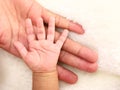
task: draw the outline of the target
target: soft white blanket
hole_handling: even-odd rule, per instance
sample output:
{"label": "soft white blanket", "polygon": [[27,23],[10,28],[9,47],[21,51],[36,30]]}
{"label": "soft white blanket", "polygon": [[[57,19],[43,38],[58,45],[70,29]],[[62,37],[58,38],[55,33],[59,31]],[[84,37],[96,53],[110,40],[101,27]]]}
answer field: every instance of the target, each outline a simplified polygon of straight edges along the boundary
{"label": "soft white blanket", "polygon": [[[43,6],[55,12],[65,16],[76,21],[80,23],[85,27],[86,33],[83,35],[78,35],[74,33],[70,33],[70,37],[75,40],[82,44],[83,44],[95,50],[99,53],[99,59],[98,63],[99,65],[99,69],[97,73],[91,74],[80,71],[79,70],[68,67],[69,68],[77,73],[79,77],[79,79],[77,83],[73,85],[70,85],[63,82],[60,83],[60,86],[61,90],[112,90],[120,90],[120,66],[119,68],[120,62],[120,40],[119,42],[120,34],[120,5],[120,1],[118,0],[38,0]],[[9,54],[2,50],[0,50],[0,90],[31,90],[31,72],[23,62],[17,58]]]}

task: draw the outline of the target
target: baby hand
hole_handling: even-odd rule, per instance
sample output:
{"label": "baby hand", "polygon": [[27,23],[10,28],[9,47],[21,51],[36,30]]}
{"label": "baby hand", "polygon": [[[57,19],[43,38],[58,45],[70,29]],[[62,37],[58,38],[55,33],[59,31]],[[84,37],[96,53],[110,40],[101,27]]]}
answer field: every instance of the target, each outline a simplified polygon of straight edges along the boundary
{"label": "baby hand", "polygon": [[67,29],[66,31],[65,29],[57,41],[54,44],[55,28],[55,18],[51,17],[49,21],[48,30],[47,29],[47,33],[46,35],[45,29],[43,24],[43,20],[40,18],[36,21],[37,25],[36,28],[36,32],[34,31],[32,23],[30,19],[27,19],[26,22],[26,27],[27,37],[29,46],[28,49],[29,47],[28,51],[23,44],[19,41],[16,41],[14,44],[14,45],[20,54],[24,61],[33,72],[41,72],[39,73],[47,72],[51,72],[55,70],[56,70],[56,66],[58,61],[58,56],[59,58],[60,51],[67,37],[68,33]]}

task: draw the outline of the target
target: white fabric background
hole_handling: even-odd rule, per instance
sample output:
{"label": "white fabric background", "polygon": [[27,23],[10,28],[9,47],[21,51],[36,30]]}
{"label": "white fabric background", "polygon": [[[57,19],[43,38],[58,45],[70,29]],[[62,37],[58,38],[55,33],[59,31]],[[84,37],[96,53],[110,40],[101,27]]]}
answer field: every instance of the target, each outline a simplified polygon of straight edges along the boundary
{"label": "white fabric background", "polygon": [[[38,0],[43,6],[55,12],[65,16],[82,24],[86,31],[87,32],[83,35],[78,35],[74,33],[70,33],[70,37],[76,41],[91,48],[99,53],[99,58],[98,65],[99,63],[99,68],[98,72],[91,74],[84,72],[78,70],[73,68],[67,67],[75,71],[79,77],[79,79],[77,83],[73,85],[70,85],[63,82],[60,83],[60,86],[61,90],[112,90],[120,90],[120,61],[120,40],[119,42],[120,34],[120,14],[119,10],[120,6],[120,1],[118,0]],[[30,71],[24,63],[19,59],[13,56],[2,50],[0,50],[0,90],[31,90],[31,73]]]}

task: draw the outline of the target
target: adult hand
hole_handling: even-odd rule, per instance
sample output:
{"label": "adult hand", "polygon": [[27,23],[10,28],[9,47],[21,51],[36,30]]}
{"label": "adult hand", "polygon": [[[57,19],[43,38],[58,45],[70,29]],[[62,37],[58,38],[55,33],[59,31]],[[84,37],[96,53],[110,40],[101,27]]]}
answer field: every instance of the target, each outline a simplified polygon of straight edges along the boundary
{"label": "adult hand", "polygon": [[[42,17],[45,23],[48,23],[49,17],[51,17],[51,16],[56,18],[56,26],[61,28],[65,28],[78,33],[84,33],[83,29],[82,29],[81,25],[74,23],[69,20],[65,19],[65,18],[60,16],[56,14],[51,12],[43,7],[34,0],[0,0],[0,47],[15,55],[20,57],[20,56],[13,44],[14,41],[18,40],[25,44],[26,49],[28,46],[26,37],[25,26],[25,20],[26,18],[30,18],[32,20],[33,24],[37,24],[35,22],[37,18]],[[97,67],[96,61],[97,59],[97,54],[91,50],[69,39],[67,39],[62,49],[61,54],[59,60],[60,61],[71,66],[78,68],[78,69],[90,72],[92,72],[96,71]],[[76,75],[72,72],[60,66],[58,66],[58,70],[59,78],[64,81],[70,83],[75,83],[77,80],[77,75]],[[59,35],[57,32],[56,37],[56,38],[60,36]],[[71,46],[75,46],[76,47],[71,47]]]}

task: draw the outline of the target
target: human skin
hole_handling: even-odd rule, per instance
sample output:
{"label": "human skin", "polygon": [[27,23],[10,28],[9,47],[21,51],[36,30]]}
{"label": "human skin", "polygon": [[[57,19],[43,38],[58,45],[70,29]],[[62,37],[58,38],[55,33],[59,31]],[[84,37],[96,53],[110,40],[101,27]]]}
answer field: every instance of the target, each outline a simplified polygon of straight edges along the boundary
{"label": "human skin", "polygon": [[56,42],[54,42],[55,32],[55,18],[53,17],[51,17],[49,21],[49,24],[48,29],[45,33],[45,29],[44,27],[42,18],[38,18],[36,22],[37,24],[36,28],[34,30],[33,28],[31,20],[29,19],[26,20],[26,28],[27,36],[28,46],[29,46],[27,50],[24,45],[19,41],[15,41],[14,44],[14,45],[20,54],[24,61],[32,71],[33,73],[33,90],[59,90],[58,76],[57,71],[57,65],[58,59],[62,46],[64,43],[68,35],[68,30],[64,30],[62,34],[60,36]]}
{"label": "human skin", "polygon": [[[26,18],[30,18],[35,26],[36,24],[35,22],[37,18],[42,17],[45,23],[48,23],[49,17],[51,17],[52,16],[56,18],[56,20],[55,22],[57,27],[69,29],[71,31],[73,31],[81,34],[85,32],[84,31],[81,25],[71,22],[73,21],[67,20],[67,19],[56,14],[51,12],[43,7],[38,3],[34,0],[0,0],[0,47],[13,54],[19,57],[21,57],[20,56],[13,44],[14,41],[18,40],[22,42],[25,46],[27,48],[28,48],[28,44],[26,36],[27,36],[25,30],[25,20]],[[92,50],[71,40],[72,39],[67,39],[62,48],[61,53],[59,59],[59,61],[66,64],[88,72],[93,72],[97,70],[97,64],[96,62],[98,57],[96,53]],[[69,83],[75,83],[77,80],[77,75],[74,73],[58,65],[58,71],[59,79]],[[56,33],[56,38],[59,36],[59,35],[60,34]],[[70,45],[74,46],[76,47],[71,47]],[[68,76],[69,74],[69,78]]]}

